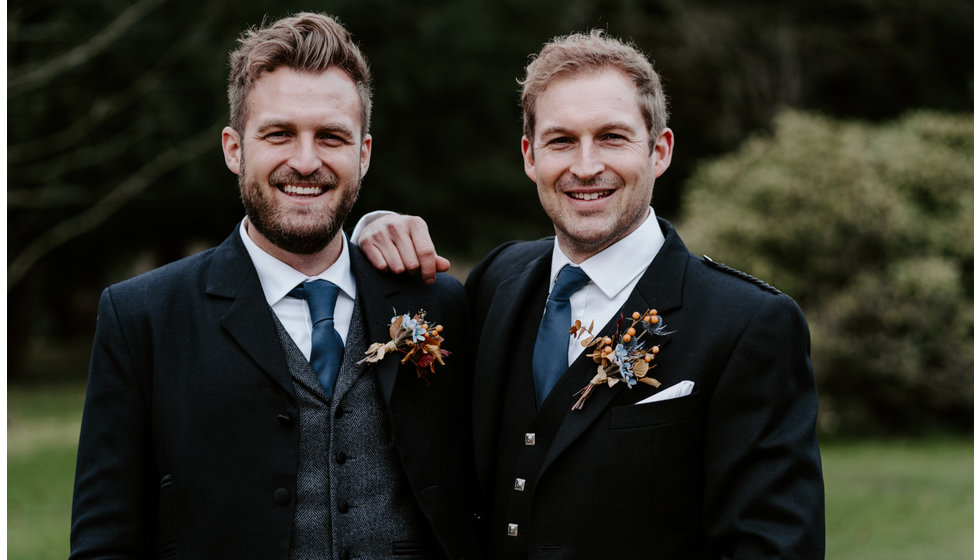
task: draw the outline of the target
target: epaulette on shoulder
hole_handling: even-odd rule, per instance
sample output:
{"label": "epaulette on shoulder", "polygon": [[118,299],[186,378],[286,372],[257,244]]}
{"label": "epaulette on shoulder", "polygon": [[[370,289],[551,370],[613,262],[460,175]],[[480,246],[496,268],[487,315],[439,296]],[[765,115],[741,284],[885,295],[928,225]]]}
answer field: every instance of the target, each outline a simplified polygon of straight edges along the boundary
{"label": "epaulette on shoulder", "polygon": [[720,271],[725,272],[752,283],[767,291],[777,295],[781,294],[781,291],[769,284],[742,271],[733,268],[721,263],[714,261],[706,255],[703,255],[703,260],[707,265]]}

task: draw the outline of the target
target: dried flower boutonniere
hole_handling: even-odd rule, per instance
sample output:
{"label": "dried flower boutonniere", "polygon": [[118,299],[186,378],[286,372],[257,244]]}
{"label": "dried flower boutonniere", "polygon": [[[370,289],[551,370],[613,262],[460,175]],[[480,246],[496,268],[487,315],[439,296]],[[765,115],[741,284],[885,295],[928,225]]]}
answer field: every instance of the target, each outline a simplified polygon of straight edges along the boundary
{"label": "dried flower boutonniere", "polygon": [[596,386],[605,384],[611,387],[621,381],[625,382],[628,388],[632,388],[637,382],[648,384],[656,388],[660,386],[660,381],[647,375],[654,366],[653,361],[660,350],[659,345],[653,343],[653,337],[666,335],[665,326],[654,308],[643,313],[635,312],[631,315],[632,323],[624,329],[624,317],[620,315],[615,334],[611,337],[597,337],[592,334],[593,324],[586,328],[578,320],[570,329],[570,336],[577,337],[584,333],[589,333],[581,342],[584,347],[593,349],[592,353],[588,354],[598,365],[598,372],[588,384],[574,395],[581,395],[571,410],[581,410]]}
{"label": "dried flower boutonniere", "polygon": [[365,352],[366,356],[357,364],[379,362],[390,352],[397,351],[404,353],[401,363],[412,362],[416,367],[416,374],[429,385],[428,373],[435,373],[435,364],[445,365],[443,358],[450,355],[450,351],[441,348],[443,325],[431,327],[425,320],[425,311],[421,310],[412,317],[407,314],[396,316],[392,320],[388,331],[392,339],[386,343],[372,343]]}

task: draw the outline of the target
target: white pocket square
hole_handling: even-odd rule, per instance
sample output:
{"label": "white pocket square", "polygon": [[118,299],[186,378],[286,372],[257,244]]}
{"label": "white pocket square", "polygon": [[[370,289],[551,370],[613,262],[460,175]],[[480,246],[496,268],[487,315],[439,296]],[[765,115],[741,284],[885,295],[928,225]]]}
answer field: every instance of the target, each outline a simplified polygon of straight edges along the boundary
{"label": "white pocket square", "polygon": [[694,381],[686,380],[665,389],[634,404],[643,404],[668,400],[686,396],[692,393],[694,385]]}

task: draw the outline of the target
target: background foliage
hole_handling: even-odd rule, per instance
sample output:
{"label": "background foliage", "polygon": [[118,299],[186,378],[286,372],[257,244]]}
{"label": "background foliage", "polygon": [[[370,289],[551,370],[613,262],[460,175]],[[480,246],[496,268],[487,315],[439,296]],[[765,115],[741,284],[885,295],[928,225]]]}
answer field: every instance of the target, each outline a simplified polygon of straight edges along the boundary
{"label": "background foliage", "polygon": [[[972,112],[972,4],[966,0],[828,0],[821,2],[686,0],[499,0],[416,1],[374,0],[201,2],[97,0],[67,2],[14,0],[8,3],[8,325],[8,375],[13,382],[51,374],[26,357],[28,348],[42,348],[41,354],[90,345],[98,292],[107,284],[222,241],[242,215],[234,178],[223,165],[218,139],[228,115],[224,95],[228,53],[243,28],[300,10],[321,10],[338,16],[365,50],[375,73],[374,157],[356,213],[380,207],[426,216],[439,248],[460,263],[472,262],[501,241],[546,235],[550,230],[519,160],[520,119],[516,81],[529,55],[553,35],[597,27],[632,40],[655,60],[665,79],[677,143],[671,170],[657,183],[656,211],[671,220],[682,215],[687,181],[697,166],[738,148],[750,135],[771,130],[774,116],[784,107],[884,125],[914,109]],[[964,273],[951,249],[930,253],[942,243],[937,239],[916,250],[917,260],[900,263],[884,255],[856,282],[819,306],[796,286],[780,285],[801,300],[813,326],[871,324],[859,301],[896,302],[882,342],[901,345],[878,354],[852,343],[818,349],[834,367],[843,362],[852,370],[865,365],[849,362],[856,355],[883,357],[867,371],[889,372],[874,387],[883,392],[916,385],[890,383],[888,375],[919,377],[950,360],[937,354],[944,334],[973,327],[952,311],[941,332],[902,322],[926,296],[905,297],[924,281],[946,306],[956,298],[935,293],[933,280],[955,291]],[[819,160],[820,146],[812,146],[812,162],[845,179],[832,191],[842,200],[889,195],[857,181],[837,166],[858,160]],[[711,247],[710,253],[781,285],[781,272],[756,262],[734,263],[725,249]],[[876,238],[862,232],[839,246],[839,259],[865,258],[867,247],[852,247],[852,240]],[[57,370],[65,377],[84,379],[84,359]],[[838,425],[849,422],[850,402],[826,400],[836,408]],[[908,154],[903,129],[893,128],[894,153]],[[949,244],[959,243],[953,226],[934,232]],[[850,226],[862,230],[878,227],[872,216]],[[922,174],[919,158],[907,160],[910,175]],[[883,411],[897,410],[902,400],[896,396]],[[792,205],[785,209],[803,215],[811,210]],[[873,290],[885,278],[890,292]],[[710,204],[734,204],[717,195]],[[874,200],[887,209],[900,203]]]}
{"label": "background foliage", "polygon": [[679,227],[690,248],[722,255],[732,265],[756,272],[795,298],[805,310],[812,330],[812,353],[820,390],[823,428],[832,432],[842,424],[851,430],[920,432],[938,426],[969,430],[973,424],[973,116],[915,112],[885,125],[831,119],[788,111],[777,116],[772,134],[755,137],[735,152],[699,169],[687,184],[684,224]]}

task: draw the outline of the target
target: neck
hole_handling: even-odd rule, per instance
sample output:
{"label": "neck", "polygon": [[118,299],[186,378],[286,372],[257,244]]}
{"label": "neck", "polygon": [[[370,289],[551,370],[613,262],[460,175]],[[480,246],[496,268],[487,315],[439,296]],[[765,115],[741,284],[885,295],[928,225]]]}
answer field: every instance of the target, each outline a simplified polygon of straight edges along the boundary
{"label": "neck", "polygon": [[334,237],[323,249],[311,254],[297,254],[286,251],[271,242],[254,228],[246,217],[246,231],[248,235],[260,249],[298,271],[308,276],[317,276],[334,264],[340,256],[343,248],[344,238],[340,230]]}
{"label": "neck", "polygon": [[600,240],[589,242],[574,239],[556,226],[555,231],[559,247],[572,263],[578,265],[625,238],[638,229],[650,215],[651,210],[647,209],[639,213],[629,225],[617,234]]}

